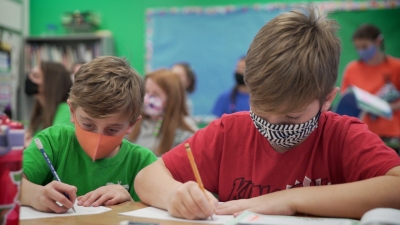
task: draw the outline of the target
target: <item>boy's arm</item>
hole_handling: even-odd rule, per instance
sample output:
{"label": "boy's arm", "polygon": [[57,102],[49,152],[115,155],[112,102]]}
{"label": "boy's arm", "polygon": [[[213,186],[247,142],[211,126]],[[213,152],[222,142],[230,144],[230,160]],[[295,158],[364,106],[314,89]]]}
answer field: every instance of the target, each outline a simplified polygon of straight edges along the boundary
{"label": "boy's arm", "polygon": [[143,202],[156,207],[168,210],[170,214],[176,217],[180,217],[190,219],[203,219],[211,216],[214,212],[213,208],[218,205],[218,201],[211,193],[207,192],[208,200],[196,182],[190,181],[185,183],[181,183],[175,180],[165,165],[162,159],[159,160],[140,171],[136,177],[134,184],[135,189],[139,197]]}
{"label": "boy's arm", "polygon": [[[76,197],[76,187],[56,181],[53,181],[45,186],[38,185],[33,183],[29,181],[24,174],[21,185],[21,204],[23,205],[30,206],[40,211],[49,212],[64,213],[69,209],[73,207]],[[66,198],[63,193],[67,193],[70,199]],[[58,202],[64,206],[59,206],[56,202]]]}
{"label": "boy's arm", "polygon": [[231,201],[220,205],[217,210],[217,214],[238,214],[244,210],[248,210],[259,213],[266,214],[279,214],[292,215],[297,212],[319,216],[355,218],[360,218],[366,212],[374,208],[383,207],[395,208],[400,209],[400,192],[398,188],[400,185],[400,165],[388,171],[385,176],[374,177],[366,180],[343,184],[297,188],[276,192],[250,199],[244,200]]}

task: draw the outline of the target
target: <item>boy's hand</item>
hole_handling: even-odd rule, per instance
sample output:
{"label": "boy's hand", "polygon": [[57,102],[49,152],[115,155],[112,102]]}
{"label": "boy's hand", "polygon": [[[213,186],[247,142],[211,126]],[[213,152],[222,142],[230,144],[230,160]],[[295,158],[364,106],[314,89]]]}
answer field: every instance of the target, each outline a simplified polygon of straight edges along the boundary
{"label": "boy's hand", "polygon": [[206,219],[214,214],[214,209],[218,206],[218,201],[210,192],[206,191],[207,197],[205,196],[203,192],[199,187],[197,183],[192,181],[188,181],[190,182],[185,183],[178,188],[172,196],[172,200],[171,198],[168,202],[167,209],[172,216],[189,219]]}
{"label": "boy's hand", "polygon": [[127,201],[133,201],[132,196],[131,198],[130,194],[123,186],[119,185],[112,184],[112,185],[103,186],[82,196],[78,197],[78,205],[87,207],[90,206],[99,206],[104,205],[106,206],[113,205]]}
{"label": "boy's hand", "polygon": [[[72,208],[76,199],[76,195],[77,187],[73,186],[63,183],[57,181],[53,181],[45,186],[41,186],[38,192],[33,194],[36,195],[31,203],[32,207],[40,211],[47,212],[63,213],[67,212],[71,208]],[[68,194],[70,199],[65,196],[64,193]],[[61,206],[55,202],[59,203],[63,206]]]}
{"label": "boy's hand", "polygon": [[216,214],[223,215],[232,215],[237,216],[245,210],[248,210],[256,213],[274,215],[294,215],[296,212],[294,205],[293,200],[290,194],[286,191],[280,191],[248,199],[235,200],[223,203],[219,205],[217,209]]}

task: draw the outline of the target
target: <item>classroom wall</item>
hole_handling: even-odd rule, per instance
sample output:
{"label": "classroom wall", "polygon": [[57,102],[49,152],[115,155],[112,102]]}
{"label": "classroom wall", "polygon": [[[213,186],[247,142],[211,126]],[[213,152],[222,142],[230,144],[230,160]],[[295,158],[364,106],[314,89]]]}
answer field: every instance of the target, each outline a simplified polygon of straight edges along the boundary
{"label": "classroom wall", "polygon": [[[272,0],[119,0],[115,1],[105,0],[74,0],[64,1],[42,0],[31,0],[30,7],[30,35],[40,35],[48,33],[47,28],[48,24],[55,24],[57,27],[56,34],[62,34],[66,32],[61,23],[61,16],[64,12],[68,12],[76,10],[85,11],[90,10],[99,13],[101,17],[101,29],[106,29],[111,31],[114,37],[116,46],[116,56],[124,56],[130,61],[132,66],[142,74],[144,73],[145,41],[145,12],[146,8],[196,6],[207,6],[218,5],[241,4],[268,3]],[[314,2],[310,0],[280,0],[274,2]]]}
{"label": "classroom wall", "polygon": [[[194,6],[205,6],[245,4],[247,5],[258,3],[262,4],[274,2],[289,3],[302,3],[321,2],[324,0],[318,0],[314,1],[310,0],[247,0],[119,0],[115,1],[105,0],[75,0],[63,1],[41,0],[31,0],[30,5],[30,35],[42,35],[49,32],[45,29],[49,24],[53,24],[57,26],[56,34],[61,34],[65,33],[65,29],[61,26],[61,17],[64,12],[70,12],[76,10],[85,11],[90,10],[99,13],[101,17],[101,29],[110,30],[114,36],[116,51],[116,55],[126,57],[131,64],[139,73],[143,75],[145,71],[145,12],[147,8],[177,7]],[[378,25],[386,36],[385,44],[387,53],[400,58],[400,40],[400,8],[393,9],[332,12],[329,17],[336,19],[342,27],[339,31],[339,35],[342,40],[342,51],[339,69],[339,77],[337,85],[340,86],[342,78],[342,74],[348,62],[357,58],[357,56],[351,41],[351,36],[355,28],[362,23],[367,22]],[[335,106],[339,98],[338,96],[334,103]]]}

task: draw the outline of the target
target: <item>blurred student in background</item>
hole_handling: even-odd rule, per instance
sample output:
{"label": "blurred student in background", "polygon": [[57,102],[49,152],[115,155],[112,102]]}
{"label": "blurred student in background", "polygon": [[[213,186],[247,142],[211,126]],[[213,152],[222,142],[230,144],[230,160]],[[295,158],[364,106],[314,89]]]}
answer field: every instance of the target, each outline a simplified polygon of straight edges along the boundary
{"label": "blurred student in background", "polygon": [[187,97],[195,91],[196,83],[196,76],[194,71],[190,65],[189,63],[181,62],[182,63],[177,63],[173,65],[171,69],[174,73],[178,74],[183,85],[186,91],[187,96],[186,98],[186,102],[188,109],[189,116],[193,114],[193,104],[189,97]]}
{"label": "blurred student in background", "polygon": [[144,112],[143,119],[137,123],[129,135],[127,139],[136,144],[149,148],[158,156],[160,156],[168,151],[173,147],[181,143],[194,134],[198,129],[196,123],[189,117],[185,101],[186,97],[184,87],[178,75],[167,69],[161,69],[150,73],[145,76],[145,85]]}
{"label": "blurred student in background", "polygon": [[399,143],[400,131],[400,59],[388,55],[384,53],[384,47],[383,43],[384,37],[379,28],[370,24],[364,24],[357,29],[353,35],[353,42],[360,59],[350,62],[347,66],[344,73],[341,91],[345,92],[348,87],[352,85],[356,86],[377,96],[389,102],[393,112],[393,118],[390,120],[370,114],[365,115],[362,119],[368,126],[370,130],[380,136],[386,143],[391,142]]}
{"label": "blurred student in background", "polygon": [[241,57],[237,63],[234,75],[236,84],[232,89],[221,94],[218,98],[214,105],[213,109],[212,114],[220,118],[224,113],[229,114],[240,111],[249,111],[250,108],[249,103],[249,93],[247,88],[244,82],[243,76],[245,71],[245,56]]}
{"label": "blurred student in background", "polygon": [[68,105],[66,101],[68,97],[72,82],[70,78],[70,74],[62,64],[54,62],[42,62],[32,70],[28,76],[25,83],[25,93],[28,95],[34,95],[35,100],[31,114],[29,125],[25,134],[25,146],[29,145],[34,135],[43,129],[58,124],[62,124],[70,126],[74,126],[70,121],[70,114]]}

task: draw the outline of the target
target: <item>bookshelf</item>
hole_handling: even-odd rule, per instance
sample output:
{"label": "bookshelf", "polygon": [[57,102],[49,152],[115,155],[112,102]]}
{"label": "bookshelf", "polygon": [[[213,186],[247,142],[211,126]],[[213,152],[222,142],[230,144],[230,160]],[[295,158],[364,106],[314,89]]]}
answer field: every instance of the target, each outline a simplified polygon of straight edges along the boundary
{"label": "bookshelf", "polygon": [[70,69],[73,63],[80,61],[90,62],[94,58],[101,55],[115,55],[113,41],[111,36],[90,35],[84,34],[82,35],[76,34],[72,36],[41,37],[29,37],[25,39],[25,71],[29,71],[41,61],[54,61],[63,63],[66,68]]}
{"label": "bookshelf", "polygon": [[81,61],[88,62],[98,56],[107,55],[115,55],[114,44],[113,37],[109,34],[70,34],[72,35],[58,36],[30,37],[24,38],[24,48],[23,52],[24,68],[20,78],[20,86],[18,106],[17,120],[28,122],[33,104],[33,98],[28,96],[24,92],[24,83],[28,72],[42,61],[53,61],[62,63],[69,71],[73,63]]}

